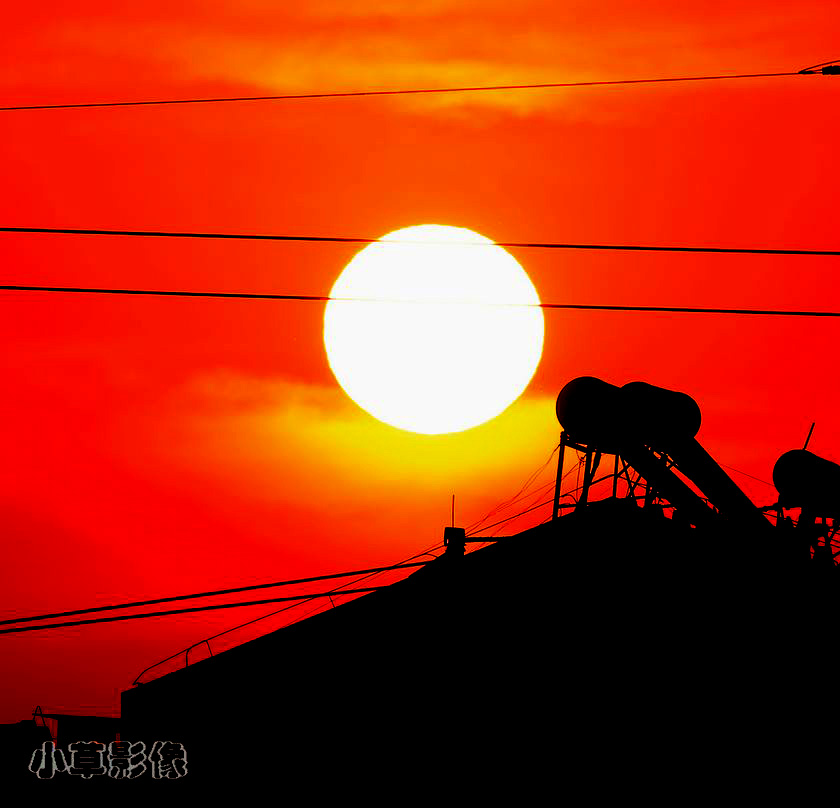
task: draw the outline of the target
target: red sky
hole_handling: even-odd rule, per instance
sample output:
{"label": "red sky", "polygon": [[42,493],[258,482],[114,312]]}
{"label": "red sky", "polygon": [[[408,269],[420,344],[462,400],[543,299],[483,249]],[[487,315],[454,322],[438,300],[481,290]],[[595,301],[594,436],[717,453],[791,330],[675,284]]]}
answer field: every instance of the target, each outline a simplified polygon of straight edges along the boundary
{"label": "red sky", "polygon": [[[559,440],[553,397],[575,375],[596,375],[618,384],[638,378],[693,394],[704,412],[700,440],[720,460],[767,481],[778,454],[800,445],[814,420],[813,451],[840,462],[836,320],[547,312],[543,360],[529,389],[503,416],[458,436],[413,436],[376,422],[349,401],[331,376],[322,345],[322,305],[247,301],[125,299],[2,292],[1,301],[0,533],[3,543],[1,618],[269,581],[394,562],[439,542],[454,490],[464,525],[514,493]],[[796,77],[757,80],[434,96],[1,113],[0,226],[273,232],[377,237],[401,227],[429,222],[469,227],[495,240],[836,248],[840,77]],[[309,2],[293,12],[261,0],[211,3],[57,3],[7,9],[0,44],[0,105],[586,80],[795,70],[839,56],[837,4],[823,0],[677,4],[626,2]],[[168,288],[325,294],[356,249],[335,245],[139,240],[8,234],[0,236],[3,283]],[[516,251],[544,302],[837,309],[837,259]],[[53,710],[110,712],[139,670],[194,641],[271,610],[263,607],[181,619],[169,618],[0,637],[0,722],[24,719],[37,703]],[[738,481],[761,505],[773,501],[773,490],[739,475]]]}

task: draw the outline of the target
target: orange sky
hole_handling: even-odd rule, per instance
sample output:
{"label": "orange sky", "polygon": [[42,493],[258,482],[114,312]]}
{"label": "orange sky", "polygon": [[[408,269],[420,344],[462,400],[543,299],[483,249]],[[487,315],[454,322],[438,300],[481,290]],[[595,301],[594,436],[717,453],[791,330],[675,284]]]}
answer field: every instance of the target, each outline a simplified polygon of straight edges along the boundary
{"label": "orange sky", "polygon": [[[430,437],[398,432],[361,412],[335,384],[322,349],[322,305],[267,302],[64,297],[1,292],[0,534],[4,540],[0,618],[267,581],[397,561],[439,541],[455,490],[460,522],[467,524],[515,492],[559,440],[552,401],[566,380],[585,373],[619,384],[637,378],[691,393],[704,411],[700,440],[720,460],[766,480],[779,453],[799,445],[814,420],[813,451],[840,462],[836,321],[547,312],[543,363],[525,395],[498,419],[461,435]],[[375,237],[408,225],[432,222],[471,228],[495,240],[766,246],[835,249],[840,77],[797,78],[445,96],[1,113],[0,225],[324,234]],[[37,11],[9,9],[0,39],[0,105],[580,80],[795,70],[839,55],[836,3],[820,0],[692,4],[621,2],[308,2],[295,12],[261,0],[144,4],[125,11],[105,2],[42,3]],[[201,289],[325,294],[356,249],[339,245],[158,241],[9,234],[0,236],[3,283]],[[832,258],[655,255],[514,250],[545,302],[837,309],[838,263]],[[170,618],[1,637],[0,721],[20,720],[35,707],[108,712],[140,669],[200,638],[271,610],[265,607],[181,619]],[[738,477],[756,501],[773,501],[773,490]]]}

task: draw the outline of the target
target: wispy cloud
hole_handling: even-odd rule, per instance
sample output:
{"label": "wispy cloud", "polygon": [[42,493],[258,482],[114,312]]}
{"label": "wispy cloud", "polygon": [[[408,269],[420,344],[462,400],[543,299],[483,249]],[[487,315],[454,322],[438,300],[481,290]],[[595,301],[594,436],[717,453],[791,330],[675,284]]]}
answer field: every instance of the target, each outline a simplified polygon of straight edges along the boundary
{"label": "wispy cloud", "polygon": [[[746,4],[735,14],[711,2],[678,14],[673,4],[613,2],[607,9],[580,2],[560,6],[540,0],[516,4],[467,0],[434,0],[428,3],[384,2],[373,0],[351,3],[319,1],[290,8],[261,0],[232,4],[146,3],[129,14],[109,4],[89,3],[59,11],[39,28],[22,19],[7,54],[15,80],[41,78],[57,85],[99,84],[105,92],[122,83],[126,95],[156,91],[180,93],[212,85],[263,94],[466,85],[534,83],[586,80],[720,68],[765,68],[784,51],[785,33],[825,16],[825,4]],[[400,99],[394,102],[424,111],[467,109],[503,110],[519,115],[564,104],[563,94],[517,92]]]}
{"label": "wispy cloud", "polygon": [[304,502],[355,500],[367,508],[384,492],[414,490],[418,495],[455,484],[473,488],[477,481],[504,486],[507,478],[549,450],[559,428],[553,415],[554,399],[524,395],[503,414],[485,424],[465,432],[437,436],[417,435],[382,424],[358,408],[339,388],[310,385],[284,379],[257,378],[226,371],[196,376],[176,393],[173,400],[173,418],[155,443],[169,456],[168,463],[183,464],[185,473],[213,478],[217,484],[247,491],[247,496],[260,500]]}

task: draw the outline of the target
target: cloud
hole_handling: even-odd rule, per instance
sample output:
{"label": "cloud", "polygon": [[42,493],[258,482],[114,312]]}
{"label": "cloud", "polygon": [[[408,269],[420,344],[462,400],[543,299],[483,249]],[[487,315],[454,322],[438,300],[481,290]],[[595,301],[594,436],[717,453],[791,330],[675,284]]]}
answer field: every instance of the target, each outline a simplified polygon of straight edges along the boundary
{"label": "cloud", "polygon": [[[40,85],[55,93],[82,91],[137,97],[199,93],[268,94],[577,81],[736,69],[778,69],[780,55],[789,53],[791,33],[797,32],[815,42],[814,21],[825,18],[830,4],[816,2],[743,4],[736,12],[717,3],[702,3],[687,9],[666,2],[636,3],[615,1],[604,7],[581,2],[558,4],[535,0],[514,4],[493,0],[433,0],[423,3],[377,0],[344,3],[322,0],[291,6],[263,0],[206,4],[194,0],[174,5],[156,0],[129,8],[97,1],[60,7],[40,22],[25,15],[8,28],[17,32],[6,48],[10,69],[1,81],[9,88]],[[401,97],[387,102],[416,113],[454,115],[462,117],[526,116],[569,107],[569,95],[555,90]],[[574,94],[576,106],[591,106],[598,96]]]}
{"label": "cloud", "polygon": [[523,396],[504,413],[485,424],[462,433],[432,436],[409,433],[380,423],[358,408],[338,387],[324,387],[275,378],[257,378],[222,370],[193,378],[176,393],[166,433],[144,443],[168,454],[167,464],[177,468],[177,475],[203,476],[222,489],[233,488],[246,497],[268,502],[318,502],[355,503],[367,509],[383,496],[420,496],[439,489],[488,487],[506,490],[507,480],[528,469],[556,443],[558,428],[553,412],[554,400],[543,396]]}

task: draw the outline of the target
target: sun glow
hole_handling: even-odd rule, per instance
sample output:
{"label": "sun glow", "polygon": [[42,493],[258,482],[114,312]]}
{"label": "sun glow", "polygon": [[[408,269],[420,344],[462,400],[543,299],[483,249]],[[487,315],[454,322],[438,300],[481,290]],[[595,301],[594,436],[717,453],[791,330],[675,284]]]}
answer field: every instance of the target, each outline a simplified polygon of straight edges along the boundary
{"label": "sun glow", "polygon": [[540,362],[545,327],[537,293],[523,268],[507,251],[469,229],[438,225],[421,225],[397,230],[358,252],[334,283],[330,296],[325,312],[324,341],[330,366],[343,390],[361,407],[382,422],[412,432],[435,434],[461,431],[479,425],[501,413],[523,392]]}

